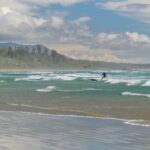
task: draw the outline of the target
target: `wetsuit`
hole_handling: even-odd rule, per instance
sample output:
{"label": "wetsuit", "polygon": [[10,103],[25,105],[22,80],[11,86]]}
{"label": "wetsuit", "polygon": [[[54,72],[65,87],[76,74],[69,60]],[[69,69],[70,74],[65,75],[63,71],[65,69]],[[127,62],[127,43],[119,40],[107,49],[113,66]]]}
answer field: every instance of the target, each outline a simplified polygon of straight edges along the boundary
{"label": "wetsuit", "polygon": [[107,76],[105,72],[103,72],[101,76],[103,80],[105,77],[106,79],[106,75]]}

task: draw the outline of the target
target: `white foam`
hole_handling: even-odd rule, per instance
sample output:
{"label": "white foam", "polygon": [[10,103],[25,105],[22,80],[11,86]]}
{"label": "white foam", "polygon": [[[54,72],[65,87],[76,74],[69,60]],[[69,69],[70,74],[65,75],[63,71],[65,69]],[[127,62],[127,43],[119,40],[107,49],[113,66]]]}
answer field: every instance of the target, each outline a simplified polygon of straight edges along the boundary
{"label": "white foam", "polygon": [[150,86],[150,80],[146,82],[141,86]]}
{"label": "white foam", "polygon": [[137,93],[127,92],[123,92],[122,95],[128,96],[126,95],[132,96],[136,96],[149,97],[150,99],[150,94],[145,94]]}
{"label": "white foam", "polygon": [[19,104],[13,103],[7,103],[7,105],[14,106],[19,106]]}
{"label": "white foam", "polygon": [[20,104],[20,106],[24,107],[33,108],[35,106],[24,104]]}
{"label": "white foam", "polygon": [[148,127],[149,129],[150,125],[150,122],[143,120],[134,120],[122,119],[118,118],[104,117],[89,116],[72,115],[59,115],[49,114],[39,113],[39,115],[47,115],[59,117],[66,117],[77,118],[81,118],[94,119],[98,119],[109,120],[120,121],[124,123],[125,124],[131,125],[134,126]]}
{"label": "white foam", "polygon": [[146,127],[150,127],[150,124],[147,122],[143,120],[130,120],[126,121],[123,123],[135,126],[141,126]]}
{"label": "white foam", "polygon": [[[135,120],[123,119],[117,118],[107,117],[103,117],[89,116],[75,115],[71,115],[55,114],[48,114],[40,112],[39,113],[37,112],[30,112],[14,111],[4,111],[0,110],[0,113],[9,113],[13,114],[12,113],[16,114],[17,113],[18,115],[18,112],[23,114],[27,114],[40,115],[48,116],[57,117],[77,118],[81,118],[94,119],[98,119],[109,120],[120,121],[125,124],[135,126],[145,127],[149,128],[150,127],[150,123],[149,121],[141,120]],[[34,106],[23,104],[21,104],[21,106],[28,107],[34,107]],[[12,103],[7,103],[10,104]],[[19,105],[18,103],[17,105]]]}
{"label": "white foam", "polygon": [[33,80],[39,80],[43,78],[41,75],[33,75],[23,78],[16,78],[15,81],[33,81],[31,80],[35,81]]}
{"label": "white foam", "polygon": [[4,81],[5,80],[0,80],[0,83],[3,83]]}
{"label": "white foam", "polygon": [[45,80],[60,80],[71,81],[76,79],[76,77],[64,75],[61,76],[59,75],[52,77],[46,77],[42,79]]}
{"label": "white foam", "polygon": [[37,81],[41,80],[45,81],[54,80],[60,80],[71,81],[76,79],[77,77],[65,74],[62,75],[58,74],[44,74],[40,75],[32,75],[22,78],[17,78],[13,81]]}
{"label": "white foam", "polygon": [[137,80],[131,79],[132,80],[126,79],[107,79],[106,82],[111,84],[115,84],[124,83],[128,85],[128,86],[135,85],[136,85],[141,82],[141,80]]}
{"label": "white foam", "polygon": [[43,89],[38,89],[35,91],[40,92],[51,92],[54,88],[55,90],[55,86],[49,86]]}

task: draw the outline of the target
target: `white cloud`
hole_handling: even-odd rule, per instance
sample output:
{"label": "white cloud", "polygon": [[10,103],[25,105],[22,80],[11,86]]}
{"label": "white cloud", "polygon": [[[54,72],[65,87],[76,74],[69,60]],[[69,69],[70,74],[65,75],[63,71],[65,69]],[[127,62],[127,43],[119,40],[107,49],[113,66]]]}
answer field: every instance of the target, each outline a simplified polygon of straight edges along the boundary
{"label": "white cloud", "polygon": [[[43,17],[39,15],[37,11],[38,9],[39,8],[44,5],[47,6],[53,4],[59,4],[67,6],[73,5],[79,3],[86,1],[86,0],[48,0],[6,0],[0,0],[0,23],[5,24],[10,24],[13,26],[17,27],[22,24],[25,24],[33,27],[34,26],[39,26],[46,22],[49,19],[47,18],[41,18]],[[58,16],[54,16],[50,18],[53,26],[57,27],[56,28],[62,25],[63,23],[63,19]]]}
{"label": "white cloud", "polygon": [[6,15],[10,13],[14,13],[13,12],[10,8],[6,7],[1,7],[0,10],[0,14],[2,15]]}
{"label": "white cloud", "polygon": [[84,59],[88,58],[92,60],[112,61],[119,62],[128,62],[137,63],[142,62],[140,63],[146,62],[150,62],[149,60],[150,50],[150,37],[146,35],[137,33],[138,32],[127,32],[123,33],[100,33],[90,38],[82,43],[83,44],[86,46],[83,50],[81,49],[82,50],[79,49],[75,51],[73,47],[72,50],[64,52],[67,54],[75,58],[84,58]]}
{"label": "white cloud", "polygon": [[38,18],[27,15],[16,11],[14,11],[6,7],[2,7],[0,10],[0,21],[1,25],[5,25],[3,24],[8,25],[6,26],[1,26],[2,29],[3,27],[6,31],[8,29],[7,26],[11,25],[10,26],[14,27],[18,27],[22,25],[20,24],[25,24],[29,26],[34,27],[39,26],[46,22],[46,20],[42,18]]}
{"label": "white cloud", "polygon": [[63,18],[56,16],[52,16],[51,18],[52,22],[52,26],[55,28],[60,28],[63,24],[64,26],[64,22]]}
{"label": "white cloud", "polygon": [[124,33],[112,33],[108,34],[106,33],[99,33],[97,37],[98,42],[101,44],[105,44],[105,43],[110,46],[110,45],[114,46],[112,45],[118,45],[118,50],[119,48],[119,44],[122,47],[126,48],[126,44],[127,45],[131,47],[134,46],[134,47],[138,47],[140,45],[149,45],[150,43],[150,37],[143,34],[140,34],[136,32],[126,32]]}
{"label": "white cloud", "polygon": [[129,38],[131,42],[142,44],[140,43],[149,44],[150,44],[150,37],[143,34],[140,34],[136,32],[130,33],[131,32],[126,32],[125,34],[127,38]]}
{"label": "white cloud", "polygon": [[23,13],[24,12],[25,13],[27,13],[32,9],[34,8],[30,5],[30,6],[23,3],[22,0],[18,1],[20,0],[6,0],[8,1],[4,0],[0,0],[0,8],[3,9],[1,8],[13,11],[15,11]]}
{"label": "white cloud", "polygon": [[91,20],[91,18],[87,16],[83,16],[74,21],[75,24],[80,25],[86,23]]}
{"label": "white cloud", "polygon": [[97,3],[96,5],[101,8],[102,8],[113,11],[119,14],[120,15],[126,16],[132,18],[146,23],[150,23],[150,0],[114,0],[116,1],[110,0],[105,0],[107,1]]}
{"label": "white cloud", "polygon": [[[46,45],[51,48],[57,48],[61,51],[70,56],[78,58],[86,58],[98,60],[115,61],[129,61],[133,58],[137,60],[142,60],[149,61],[150,49],[150,37],[146,35],[134,32],[116,33],[95,33],[90,29],[89,22],[92,18],[88,16],[82,16],[73,20],[66,20],[65,17],[64,12],[59,12],[57,13],[50,10],[51,12],[47,14],[48,8],[44,7],[46,9],[41,16],[36,7],[43,7],[43,5],[58,3],[67,6],[75,4],[85,0],[51,0],[42,0],[44,1],[36,0],[10,0],[8,1],[4,0],[0,0],[0,22],[1,26],[0,31],[0,41],[12,41],[26,43],[40,43]],[[115,6],[111,6],[115,10]]]}
{"label": "white cloud", "polygon": [[[41,16],[41,12],[38,12],[38,9],[44,5],[47,6],[51,4],[59,4],[67,6],[73,5],[79,3],[86,1],[86,0],[42,0],[7,0],[9,1],[4,0],[0,0],[0,20],[1,26],[0,33],[3,34],[9,34],[9,33],[14,31],[15,34],[17,29],[23,31],[23,29],[33,30],[31,31],[37,30],[37,27],[41,27],[48,22],[50,24],[49,26],[47,25],[48,28],[60,28],[64,23],[64,16],[62,16],[58,14],[53,15],[53,11],[52,10],[50,14],[46,14],[49,9],[50,8],[44,8],[48,10],[43,14]],[[63,13],[64,12],[60,13],[63,14]]]}

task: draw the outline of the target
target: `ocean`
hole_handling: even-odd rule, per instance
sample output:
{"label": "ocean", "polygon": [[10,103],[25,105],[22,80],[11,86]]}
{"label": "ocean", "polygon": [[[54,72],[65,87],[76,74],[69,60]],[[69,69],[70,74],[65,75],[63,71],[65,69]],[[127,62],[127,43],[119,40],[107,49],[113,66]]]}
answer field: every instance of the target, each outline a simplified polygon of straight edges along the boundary
{"label": "ocean", "polygon": [[[102,149],[113,150],[118,150],[122,149],[127,150],[148,150],[150,147],[149,143],[150,139],[150,72],[146,71],[106,71],[101,70],[99,71],[58,71],[36,72],[0,72],[0,138],[0,149],[8,149],[23,150],[29,147],[32,149],[66,149],[97,150]],[[101,72],[106,72],[108,77],[101,81]]]}

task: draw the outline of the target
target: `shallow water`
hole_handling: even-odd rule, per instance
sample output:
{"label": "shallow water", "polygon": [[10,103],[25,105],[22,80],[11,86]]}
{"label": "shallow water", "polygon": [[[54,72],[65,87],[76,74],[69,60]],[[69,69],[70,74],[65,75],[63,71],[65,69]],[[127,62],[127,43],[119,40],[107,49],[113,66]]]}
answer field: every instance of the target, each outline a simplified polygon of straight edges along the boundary
{"label": "shallow water", "polygon": [[94,118],[90,117],[68,116],[46,115],[44,114],[30,113],[12,112],[0,111],[0,150],[27,150],[25,149],[47,150],[51,149],[52,150],[97,150],[103,149],[104,150],[149,150],[150,146],[150,128],[138,126],[132,126],[124,123],[123,120],[105,119]]}
{"label": "shallow water", "polygon": [[[150,115],[149,117],[150,109],[150,72],[139,71],[106,71],[108,77],[104,80],[101,80],[101,73],[104,71],[65,71],[55,72],[49,71],[51,72],[0,72],[0,110],[27,110],[40,111],[48,113],[69,114],[79,114],[83,115],[111,117],[119,118],[143,120],[150,120]],[[98,82],[91,81],[91,79],[97,79]]]}
{"label": "shallow water", "polygon": [[[104,80],[100,80],[101,71],[63,71],[61,72],[1,72],[0,75],[0,150],[24,150],[28,149],[45,150],[92,150],[149,150],[150,148],[150,72],[124,71],[107,71],[107,78]],[[90,81],[97,78],[98,82]],[[60,114],[58,115],[49,115],[47,114]],[[40,113],[31,113],[32,112],[40,112]],[[42,112],[48,115],[41,113]]]}

